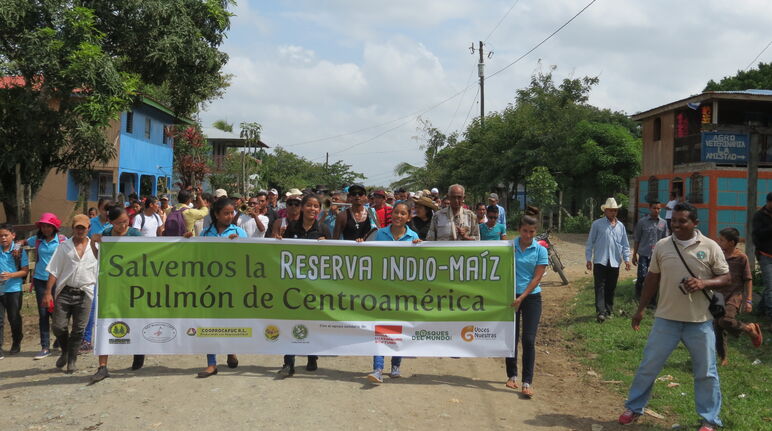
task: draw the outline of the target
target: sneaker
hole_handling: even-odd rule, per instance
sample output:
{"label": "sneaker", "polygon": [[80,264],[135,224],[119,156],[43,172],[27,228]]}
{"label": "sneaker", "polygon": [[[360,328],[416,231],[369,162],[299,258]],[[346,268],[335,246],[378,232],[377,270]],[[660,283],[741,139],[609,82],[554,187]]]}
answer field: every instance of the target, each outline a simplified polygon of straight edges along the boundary
{"label": "sneaker", "polygon": [[704,423],[704,421],[701,427],[700,427],[698,431],[716,431],[716,427],[713,425],[708,423]]}
{"label": "sneaker", "polygon": [[391,368],[390,377],[393,378],[397,378],[401,377],[400,369],[399,366],[392,366]]}
{"label": "sneaker", "polygon": [[382,374],[382,370],[378,369],[376,369],[371,373],[367,375],[368,380],[374,383],[383,383]]}
{"label": "sneaker", "polygon": [[10,355],[15,355],[19,353],[20,353],[20,343],[13,343],[11,348],[9,352]]}
{"label": "sneaker", "polygon": [[93,348],[92,344],[90,342],[84,341],[81,344],[79,351],[79,354],[87,354],[91,352]]}
{"label": "sneaker", "polygon": [[598,323],[602,323],[605,322],[606,319],[606,315],[601,313],[602,314],[598,314],[596,319]]}
{"label": "sneaker", "polygon": [[97,371],[91,378],[91,384],[96,383],[101,381],[105,379],[106,378],[110,377],[107,366],[100,366]]}
{"label": "sneaker", "polygon": [[314,371],[318,369],[317,360],[317,359],[318,358],[309,356],[306,368],[307,371]]}
{"label": "sneaker", "polygon": [[44,349],[32,359],[36,360],[40,360],[49,357],[51,354],[50,350],[48,349]]}
{"label": "sneaker", "polygon": [[295,370],[294,367],[287,364],[284,364],[277,374],[281,377],[289,377],[295,374]]}
{"label": "sneaker", "polygon": [[4,359],[5,358],[4,353],[2,349],[0,349],[0,360]]}
{"label": "sneaker", "polygon": [[629,409],[627,409],[618,419],[618,423],[624,425],[630,424],[636,421],[641,415],[641,414],[636,413]]}
{"label": "sneaker", "polygon": [[62,369],[60,368],[62,368],[66,365],[68,361],[68,357],[67,353],[62,353],[55,363],[56,368]]}

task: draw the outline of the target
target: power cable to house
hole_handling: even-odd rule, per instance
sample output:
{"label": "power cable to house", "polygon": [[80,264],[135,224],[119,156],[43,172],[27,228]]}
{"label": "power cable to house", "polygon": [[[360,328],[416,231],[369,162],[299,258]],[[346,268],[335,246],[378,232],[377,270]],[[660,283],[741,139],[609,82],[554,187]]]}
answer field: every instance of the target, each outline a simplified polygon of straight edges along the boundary
{"label": "power cable to house", "polygon": [[526,57],[545,43],[553,37],[572,22],[597,1],[598,0],[592,0],[567,21],[560,26],[554,31],[544,39],[519,57],[502,68],[491,74],[487,76],[487,80],[491,78],[502,72],[520,61]]}
{"label": "power cable to house", "polygon": [[772,41],[770,41],[761,52],[759,52],[757,56],[747,65],[745,69],[746,71],[752,67],[755,63],[768,48],[772,45]]}
{"label": "power cable to house", "polygon": [[413,117],[412,115],[408,117],[407,121],[405,121],[370,138],[335,152],[331,152],[330,154],[333,155],[342,153],[359,146],[363,145],[372,141],[392,131],[400,128],[409,123],[413,121]]}
{"label": "power cable to house", "polygon": [[474,99],[473,99],[472,103],[469,108],[465,119],[463,124],[462,125],[461,130],[463,130],[466,126],[468,122],[472,109],[475,105],[477,101],[477,99],[479,95],[479,88],[478,86],[477,92]]}
{"label": "power cable to house", "polygon": [[459,99],[458,103],[449,123],[446,128],[446,136],[450,134],[451,128],[452,125],[463,101],[465,93],[466,93],[467,89],[471,87],[470,83],[475,71],[477,69],[477,65],[475,64],[472,69],[466,81],[465,87],[464,87],[462,96]]}

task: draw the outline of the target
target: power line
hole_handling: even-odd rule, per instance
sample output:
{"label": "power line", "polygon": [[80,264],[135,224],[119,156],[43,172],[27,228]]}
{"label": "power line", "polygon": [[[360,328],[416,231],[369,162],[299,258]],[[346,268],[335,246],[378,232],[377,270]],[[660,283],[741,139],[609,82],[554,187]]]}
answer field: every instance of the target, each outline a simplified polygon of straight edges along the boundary
{"label": "power line", "polygon": [[489,33],[484,40],[484,42],[487,42],[490,37],[503,22],[514,8],[519,2],[521,0],[515,0],[515,1],[512,5]]}
{"label": "power line", "polygon": [[770,41],[765,47],[748,65],[745,69],[747,71],[770,46],[771,44],[772,46],[772,41]]}
{"label": "power line", "polygon": [[536,45],[516,59],[502,68],[488,76],[488,80],[489,79],[507,69],[526,57],[545,43],[559,32],[569,24],[591,6],[598,0],[592,0],[572,17],[570,19],[560,26],[548,36]]}
{"label": "power line", "polygon": [[462,125],[461,129],[463,130],[463,129],[466,125],[469,119],[472,110],[477,100],[478,95],[479,97],[479,86],[476,94],[470,106],[463,124]]}
{"label": "power line", "polygon": [[459,99],[458,103],[451,119],[446,128],[446,135],[450,134],[451,127],[459,110],[464,98],[467,89],[471,87],[470,82],[472,77],[477,67],[476,63],[471,70],[465,85],[462,96]]}
{"label": "power line", "polygon": [[386,130],[370,138],[345,148],[336,152],[332,152],[333,155],[342,153],[356,147],[372,141],[392,131],[402,127],[407,124],[413,120],[412,116],[406,121],[401,123],[396,126]]}

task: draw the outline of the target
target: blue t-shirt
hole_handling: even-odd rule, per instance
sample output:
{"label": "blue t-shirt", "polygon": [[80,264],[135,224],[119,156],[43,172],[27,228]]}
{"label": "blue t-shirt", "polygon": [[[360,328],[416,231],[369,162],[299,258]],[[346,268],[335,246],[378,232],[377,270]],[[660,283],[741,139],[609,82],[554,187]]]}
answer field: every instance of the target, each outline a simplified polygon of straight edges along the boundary
{"label": "blue t-shirt", "polygon": [[[18,267],[12,253],[16,246],[15,242],[12,242],[8,251],[5,251],[0,248],[0,272],[17,272],[22,267],[28,266],[28,257],[26,252],[22,248],[21,255],[20,264]],[[21,292],[22,288],[22,278],[10,278],[4,282],[0,282],[0,293],[6,293]]]}
{"label": "blue t-shirt", "polygon": [[504,224],[498,223],[491,229],[486,223],[481,223],[479,226],[481,240],[501,240],[501,235],[506,235],[506,228]]}
{"label": "blue t-shirt", "polygon": [[[46,269],[53,255],[60,243],[60,234],[57,233],[52,240],[48,241],[41,239],[40,244],[37,249],[37,259],[33,278],[40,280],[47,281],[49,277],[49,273]],[[38,240],[37,235],[30,237],[27,241],[27,245],[31,247],[35,247]]]}
{"label": "blue t-shirt", "polygon": [[406,232],[401,238],[395,239],[392,234],[390,225],[383,228],[378,229],[375,237],[375,241],[412,241],[419,238],[418,234],[406,226]]}
{"label": "blue t-shirt", "polygon": [[[516,277],[516,292],[518,295],[523,293],[532,279],[537,265],[548,265],[548,253],[547,249],[534,240],[523,252],[520,246],[520,239],[519,237],[514,241],[515,253]],[[533,294],[541,292],[541,288],[538,284],[537,287],[530,293]]]}
{"label": "blue t-shirt", "polygon": [[103,224],[100,220],[99,216],[90,219],[90,226],[88,234],[89,238],[96,234],[102,234],[104,230],[113,226],[107,221]]}
{"label": "blue t-shirt", "polygon": [[214,224],[213,224],[203,231],[200,236],[205,237],[228,237],[235,232],[240,238],[246,238],[248,237],[245,231],[241,228],[235,225],[231,224],[222,232],[218,234],[217,229]]}

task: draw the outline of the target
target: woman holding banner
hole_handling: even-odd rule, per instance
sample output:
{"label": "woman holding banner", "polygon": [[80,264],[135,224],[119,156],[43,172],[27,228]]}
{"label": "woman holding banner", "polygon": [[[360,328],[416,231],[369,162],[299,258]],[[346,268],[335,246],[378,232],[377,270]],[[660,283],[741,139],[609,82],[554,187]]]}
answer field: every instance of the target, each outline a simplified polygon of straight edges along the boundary
{"label": "woman holding banner", "polygon": [[[320,198],[314,194],[306,194],[302,199],[300,203],[300,215],[298,219],[289,223],[283,233],[281,238],[288,239],[313,239],[322,240],[330,237],[329,229],[326,224],[320,223],[317,219],[321,209]],[[283,366],[278,372],[279,376],[286,377],[294,375],[295,371],[295,355],[285,355]],[[306,371],[314,371],[318,369],[317,361],[319,356],[313,355],[309,355],[306,367]]]}
{"label": "woman holding banner", "polygon": [[[98,244],[104,236],[142,236],[139,230],[129,226],[130,220],[126,210],[122,205],[115,205],[107,208],[107,219],[111,225],[101,233],[96,233],[91,236],[91,246],[94,255],[98,257]],[[98,359],[99,365],[97,371],[91,378],[91,382],[96,383],[110,376],[107,367],[109,355],[100,355]],[[145,355],[134,355],[132,367],[132,370],[138,370],[144,365]]]}
{"label": "woman holding banner", "polygon": [[[211,212],[213,219],[213,223],[200,233],[202,237],[225,237],[231,239],[248,237],[245,231],[241,228],[233,224],[234,219],[235,209],[233,202],[228,197],[223,196],[212,204]],[[198,378],[206,378],[218,373],[216,358],[216,354],[207,354],[207,368],[197,374]],[[235,354],[228,354],[227,359],[227,366],[235,369],[238,365],[238,360]]]}
{"label": "woman holding banner", "polygon": [[515,356],[505,360],[506,370],[508,378],[506,386],[513,389],[517,389],[517,345],[522,340],[522,394],[529,399],[533,396],[532,383],[535,358],[535,340],[542,309],[541,289],[539,284],[548,264],[548,253],[545,247],[534,241],[537,229],[538,221],[534,216],[526,215],[521,218],[518,230],[520,236],[514,240],[516,273],[516,299],[512,305],[516,311]]}
{"label": "woman holding banner", "polygon": [[[401,201],[394,206],[391,215],[391,224],[378,230],[375,237],[375,241],[411,241],[415,244],[422,242],[417,233],[410,229],[407,224],[410,220],[410,208],[405,201]],[[384,363],[384,356],[373,356],[373,372],[367,375],[368,380],[374,383],[384,383],[382,378]],[[391,360],[391,369],[390,378],[397,378],[401,377],[400,368],[402,357],[398,356],[393,356]]]}

